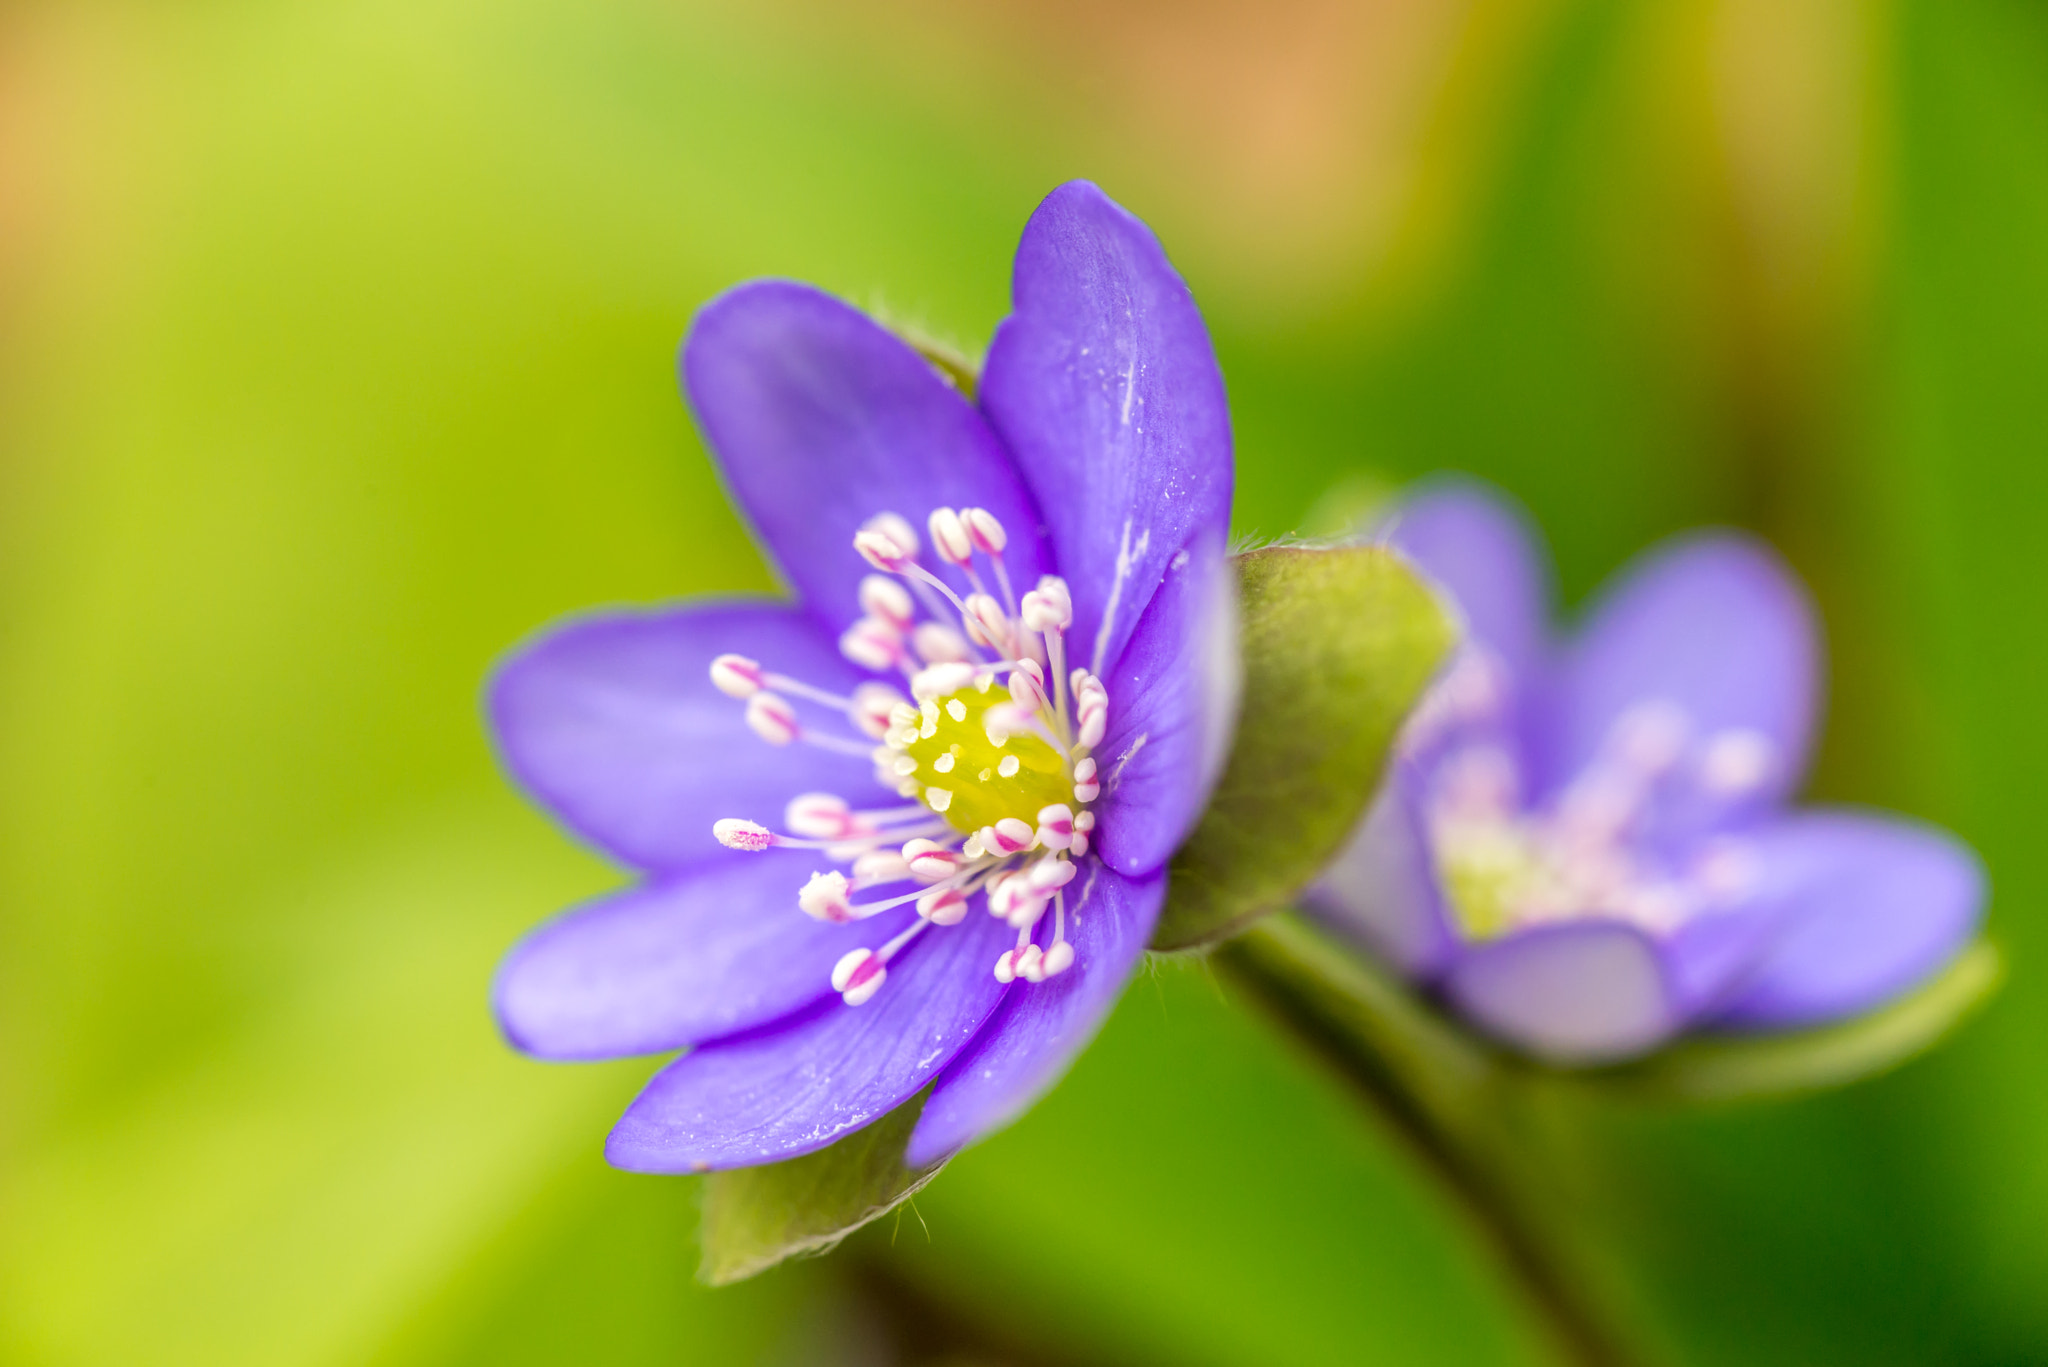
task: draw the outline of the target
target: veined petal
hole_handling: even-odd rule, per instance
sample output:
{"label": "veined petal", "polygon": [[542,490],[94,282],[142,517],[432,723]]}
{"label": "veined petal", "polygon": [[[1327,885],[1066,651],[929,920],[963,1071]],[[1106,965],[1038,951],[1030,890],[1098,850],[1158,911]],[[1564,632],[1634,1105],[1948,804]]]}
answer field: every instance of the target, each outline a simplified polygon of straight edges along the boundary
{"label": "veined petal", "polygon": [[1123,874],[1138,877],[1162,866],[1198,820],[1228,755],[1241,684],[1234,580],[1220,537],[1203,539],[1169,563],[1166,576],[1105,683],[1111,700],[1109,728],[1097,752],[1103,778],[1098,841],[1101,859]]}
{"label": "veined petal", "polygon": [[[1092,860],[1086,889],[1069,918],[1068,936],[1076,951],[1074,966],[1047,982],[1018,984],[971,1046],[940,1077],[913,1132],[905,1160],[912,1169],[942,1159],[979,1137],[1012,1121],[1053,1085],[1095,1034],[1120,996],[1144,950],[1163,901],[1166,883],[1163,872],[1142,880],[1128,879]],[[1041,924],[1041,940],[1049,933],[1050,920]]]}
{"label": "veined petal", "polygon": [[1656,946],[1634,926],[1612,921],[1579,921],[1533,927],[1472,947],[1452,965],[1444,984],[1460,1011],[1495,1035],[1548,1062],[1571,1065],[1609,1062],[1644,1053],[1669,1037],[1683,1023],[1669,990]]}
{"label": "veined petal", "polygon": [[830,993],[830,971],[843,953],[901,929],[916,914],[907,907],[863,923],[836,925],[815,921],[797,911],[796,893],[817,861],[808,851],[769,851],[757,855],[720,850],[713,860],[688,871],[602,898],[540,926],[511,951],[498,973],[493,993],[495,1012],[508,1039],[527,1054],[551,1060],[596,1059],[666,1051],[754,1028],[800,1010]]}
{"label": "veined petal", "polygon": [[[743,704],[719,692],[709,680],[709,662],[722,652],[739,653],[820,688],[843,693],[865,677],[844,660],[812,619],[788,605],[729,603],[651,613],[615,613],[570,623],[520,648],[500,666],[489,688],[488,707],[501,760],[522,785],[572,829],[612,855],[645,870],[674,870],[724,854],[711,835],[713,822],[733,816],[779,827],[789,798],[824,790],[865,805],[898,801],[875,782],[871,761],[798,743],[775,749],[745,726]],[[829,708],[798,700],[801,717],[825,731],[852,738],[853,727]]]}
{"label": "veined petal", "polygon": [[1483,645],[1506,666],[1525,696],[1530,696],[1541,678],[1548,655],[1547,636],[1551,595],[1549,567],[1541,543],[1522,511],[1503,494],[1475,480],[1458,478],[1427,481],[1403,498],[1385,524],[1387,538],[1450,596],[1464,625],[1466,638]]}
{"label": "veined petal", "polygon": [[812,1152],[873,1121],[917,1092],[974,1037],[1001,999],[1005,988],[993,978],[992,966],[1013,941],[1013,931],[976,909],[958,926],[926,931],[891,964],[881,990],[861,1007],[830,999],[806,1015],[751,1037],[708,1045],[676,1061],[655,1077],[618,1122],[607,1143],[607,1158],[615,1167],[644,1172],[691,1172],[757,1165]]}
{"label": "veined petal", "polygon": [[1752,841],[1761,898],[1783,908],[1768,946],[1716,1020],[1729,1026],[1778,1028],[1816,1023],[1869,1010],[1919,982],[1947,962],[1972,937],[1982,917],[1984,872],[1973,852],[1944,831],[1906,819],[1846,811],[1807,811],[1787,817],[1762,831]]}
{"label": "veined petal", "polygon": [[1729,533],[1683,537],[1653,551],[1618,577],[1565,655],[1556,689],[1551,783],[1567,781],[1598,754],[1622,714],[1643,704],[1670,703],[1683,711],[1695,737],[1749,733],[1767,743],[1767,768],[1753,792],[1758,803],[1781,799],[1792,791],[1804,772],[1818,701],[1822,665],[1817,623],[1803,588],[1773,552],[1756,541]]}
{"label": "veined petal", "polygon": [[1098,668],[1116,660],[1172,558],[1186,545],[1226,530],[1232,491],[1231,436],[1222,378],[1199,310],[1150,230],[1091,183],[1076,180],[1052,192],[1027,223],[1014,266],[1012,315],[998,327],[981,384],[981,405],[1015,457],[1044,514],[1056,562],[1072,589],[1074,659]]}
{"label": "veined petal", "polygon": [[[791,281],[764,280],[738,286],[708,303],[697,316],[681,357],[682,381],[727,483],[805,606],[835,633],[860,615],[856,589],[869,567],[852,548],[852,536],[875,513],[897,512],[921,530],[934,507],[980,506],[997,515],[1010,535],[1005,560],[1020,591],[1044,572],[1038,508],[982,415],[910,347],[864,314],[812,287]],[[953,578],[951,567],[927,552],[926,568]]]}
{"label": "veined petal", "polygon": [[1415,798],[1417,778],[1398,769],[1391,770],[1352,839],[1318,881],[1302,895],[1306,908],[1325,924],[1414,979],[1431,979],[1446,965],[1456,951],[1459,939],[1445,912],[1443,894]]}

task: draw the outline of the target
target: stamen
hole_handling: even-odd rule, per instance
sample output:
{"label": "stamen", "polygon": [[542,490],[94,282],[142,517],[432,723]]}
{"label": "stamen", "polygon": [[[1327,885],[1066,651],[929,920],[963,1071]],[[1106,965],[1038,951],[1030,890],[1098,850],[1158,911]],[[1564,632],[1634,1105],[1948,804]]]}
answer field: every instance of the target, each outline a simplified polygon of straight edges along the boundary
{"label": "stamen", "polygon": [[897,513],[883,512],[869,519],[854,536],[854,548],[877,569],[900,574],[914,565],[920,544],[915,532],[909,523]]}
{"label": "stamen", "polygon": [[999,556],[1006,549],[1007,535],[1002,523],[991,513],[979,507],[971,507],[960,510],[959,516],[975,549],[992,558]]}
{"label": "stamen", "polygon": [[940,507],[934,509],[929,515],[927,524],[935,551],[941,558],[958,567],[965,568],[970,564],[974,547],[968,528],[958,513],[948,508]]}
{"label": "stamen", "polygon": [[928,839],[914,839],[902,845],[901,856],[906,862],[910,875],[926,883],[936,883],[949,878],[959,871],[963,861],[961,855]]}
{"label": "stamen", "polygon": [[[1077,762],[1074,767],[1074,792],[1077,800],[1085,804],[1094,802],[1100,794],[1100,785],[1097,779],[1097,763],[1091,756]],[[1077,830],[1085,831],[1091,829],[1093,824],[1092,814],[1083,813],[1089,824],[1085,826],[1077,825]]]}
{"label": "stamen", "polygon": [[869,616],[856,621],[842,635],[839,641],[840,653],[854,663],[878,673],[896,667],[904,660],[904,642],[900,630],[885,618]]}
{"label": "stamen", "polygon": [[908,705],[901,693],[889,685],[871,681],[857,686],[846,709],[849,720],[865,734],[874,739],[883,739],[888,733],[897,708]]}
{"label": "stamen", "polygon": [[830,979],[833,989],[841,994],[847,1005],[858,1006],[871,999],[880,988],[886,977],[886,965],[881,955],[862,947],[849,952],[839,960],[832,971]]}
{"label": "stamen", "polygon": [[1752,729],[1728,729],[1716,733],[1707,740],[1700,762],[1700,779],[1707,791],[1714,796],[1730,798],[1746,795],[1761,786],[1769,776],[1774,765],[1775,747],[1767,736]]}
{"label": "stamen", "polygon": [[897,581],[883,574],[870,574],[862,579],[858,592],[858,601],[865,614],[888,621],[900,631],[909,631],[915,617],[914,604],[909,592]]}
{"label": "stamen", "polygon": [[1029,885],[1033,892],[1041,896],[1048,897],[1072,881],[1078,871],[1077,865],[1071,861],[1052,854],[1034,863],[1026,875]]}
{"label": "stamen", "polygon": [[785,824],[798,835],[820,839],[842,841],[856,829],[850,805],[836,795],[824,793],[809,793],[793,798],[786,806]]}
{"label": "stamen", "polygon": [[977,592],[969,595],[963,605],[963,619],[970,639],[977,643],[999,649],[1005,656],[1015,654],[1011,641],[1011,623],[1000,604],[987,593]]}
{"label": "stamen", "polygon": [[916,626],[911,638],[912,647],[927,665],[970,662],[974,656],[967,639],[959,632],[944,623],[928,621]]}
{"label": "stamen", "polygon": [[728,848],[752,852],[763,851],[780,842],[772,832],[756,823],[740,819],[726,818],[714,822],[713,833],[718,842]]}
{"label": "stamen", "polygon": [[1008,680],[1008,689],[1013,702],[1026,713],[1037,713],[1045,705],[1044,672],[1035,661],[1026,659],[1014,662]]}
{"label": "stamen", "polygon": [[745,717],[750,728],[765,741],[777,745],[786,745],[798,738],[801,733],[793,708],[783,699],[773,693],[758,692],[748,699]]}
{"label": "stamen", "polygon": [[1020,951],[1016,951],[1014,969],[1015,975],[1035,984],[1044,980],[1043,953],[1036,944],[1026,944]]}
{"label": "stamen", "polygon": [[1072,623],[1071,596],[1065,581],[1056,576],[1041,577],[1037,587],[1024,595],[1021,610],[1022,620],[1028,629],[1039,633],[1064,632]]}
{"label": "stamen", "polygon": [[1066,850],[1072,843],[1075,832],[1075,823],[1071,808],[1064,804],[1051,804],[1038,812],[1036,836],[1038,843],[1047,849],[1056,852]]}
{"label": "stamen", "polygon": [[910,880],[912,876],[909,866],[901,853],[895,849],[882,848],[868,851],[853,861],[853,887],[857,890]]}
{"label": "stamen", "polygon": [[[849,894],[849,883],[844,875],[836,871],[814,872],[798,894],[798,905],[805,914],[817,920],[841,924],[857,919]],[[835,982],[835,989],[844,990],[842,986]]]}
{"label": "stamen", "polygon": [[972,665],[965,662],[953,661],[928,666],[911,678],[912,695],[921,703],[927,703],[957,692],[971,685],[975,677],[975,671]]}
{"label": "stamen", "polygon": [[932,889],[918,896],[916,905],[919,916],[935,925],[950,926],[958,924],[965,917],[968,895],[957,887],[945,886]]}
{"label": "stamen", "polygon": [[735,654],[721,654],[710,663],[710,676],[714,686],[727,695],[737,699],[749,699],[766,685],[766,673],[757,661]]}

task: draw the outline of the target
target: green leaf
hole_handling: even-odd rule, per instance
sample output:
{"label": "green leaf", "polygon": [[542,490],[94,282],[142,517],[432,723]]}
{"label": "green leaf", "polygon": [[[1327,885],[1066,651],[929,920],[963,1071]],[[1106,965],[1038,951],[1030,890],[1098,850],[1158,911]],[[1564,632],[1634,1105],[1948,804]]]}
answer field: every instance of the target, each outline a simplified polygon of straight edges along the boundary
{"label": "green leaf", "polygon": [[1245,677],[1240,719],[1233,749],[1210,807],[1172,864],[1168,901],[1152,943],[1156,950],[1186,949],[1221,939],[1284,905],[1344,846],[1375,789],[1394,734],[1454,641],[1454,627],[1434,594],[1396,555],[1380,546],[1325,549],[1277,547],[1238,556]]}
{"label": "green leaf", "polygon": [[1928,1049],[1994,992],[2004,977],[2002,958],[1995,946],[1981,941],[1967,948],[1941,973],[1920,988],[1873,1012],[1842,1022],[1798,1032],[1755,1036],[1694,1036],[1637,1063],[1586,1075],[1586,1081],[1617,1086],[1654,1099],[1689,1102],[1763,1099],[1837,1086],[1885,1071]]}
{"label": "green leaf", "polygon": [[915,1171],[904,1166],[903,1154],[925,1101],[921,1096],[821,1151],[779,1163],[712,1174],[706,1180],[701,1227],[700,1281],[716,1286],[746,1279],[790,1257],[829,1251],[848,1235],[910,1199],[944,1167],[943,1162]]}

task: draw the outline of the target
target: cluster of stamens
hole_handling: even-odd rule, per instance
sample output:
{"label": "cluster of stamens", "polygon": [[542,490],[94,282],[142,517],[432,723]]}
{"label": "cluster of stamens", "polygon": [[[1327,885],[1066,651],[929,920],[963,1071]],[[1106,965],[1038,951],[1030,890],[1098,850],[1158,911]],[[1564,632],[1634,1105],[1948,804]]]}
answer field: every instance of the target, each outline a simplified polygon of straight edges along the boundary
{"label": "cluster of stamens", "polygon": [[1771,741],[1758,731],[1735,727],[1702,733],[1686,710],[1666,700],[1646,700],[1623,711],[1608,730],[1597,756],[1548,800],[1533,806],[1512,747],[1504,739],[1511,682],[1500,665],[1481,649],[1470,648],[1409,721],[1401,746],[1411,759],[1428,755],[1431,780],[1421,813],[1449,908],[1467,934],[1483,939],[1529,925],[1593,918],[1626,920],[1653,934],[1668,934],[1704,911],[1739,900],[1755,883],[1752,861],[1739,837],[1720,835],[1696,841],[1663,841],[1659,825],[1706,831],[1761,792],[1779,762]]}
{"label": "cluster of stamens", "polygon": [[[981,508],[938,508],[926,523],[933,552],[961,573],[970,590],[963,596],[920,562],[921,544],[913,526],[894,512],[872,517],[853,538],[854,549],[874,568],[858,588],[863,616],[840,636],[841,654],[871,673],[901,675],[903,687],[871,680],[844,696],[800,682],[738,655],[721,655],[710,666],[715,686],[745,703],[748,726],[770,744],[806,743],[872,758],[880,781],[910,802],[861,811],[834,794],[805,794],[788,804],[783,833],[740,818],[717,821],[714,836],[729,848],[757,851],[777,846],[816,849],[837,868],[814,872],[796,897],[800,909],[818,920],[849,924],[912,903],[918,919],[884,945],[847,952],[832,971],[832,986],[852,1006],[868,1001],[882,986],[889,962],[928,926],[957,926],[978,894],[989,913],[1017,930],[1017,942],[993,967],[998,980],[1039,982],[1070,969],[1076,954],[1065,932],[1089,891],[1084,883],[1069,906],[1069,888],[1090,845],[1101,781],[1091,750],[1103,740],[1108,718],[1108,692],[1092,671],[1067,665],[1065,636],[1074,616],[1066,582],[1048,575],[1018,599],[1003,560],[1008,535],[998,519]],[[798,702],[835,710],[866,739],[816,729],[799,716]],[[1033,934],[1050,909],[1054,922],[1050,943],[1040,947]]]}

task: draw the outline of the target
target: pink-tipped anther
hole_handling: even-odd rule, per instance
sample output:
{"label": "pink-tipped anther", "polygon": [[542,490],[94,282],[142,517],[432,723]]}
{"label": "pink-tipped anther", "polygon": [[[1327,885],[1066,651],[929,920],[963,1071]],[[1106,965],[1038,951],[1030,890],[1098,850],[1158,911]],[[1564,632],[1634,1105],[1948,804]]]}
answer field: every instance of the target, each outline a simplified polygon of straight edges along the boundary
{"label": "pink-tipped anther", "polygon": [[973,546],[968,529],[957,512],[951,508],[939,507],[930,512],[927,524],[935,551],[943,559],[957,566],[966,566],[971,562]]}
{"label": "pink-tipped anther", "polygon": [[1010,673],[1008,683],[1010,696],[1019,709],[1028,714],[1040,711],[1045,704],[1044,671],[1033,659],[1019,660]]}
{"label": "pink-tipped anther", "polygon": [[963,861],[961,855],[928,839],[913,839],[902,847],[901,853],[911,876],[923,882],[934,883],[948,879],[958,872]]}
{"label": "pink-tipped anther", "polygon": [[[1097,762],[1091,757],[1077,761],[1074,770],[1074,791],[1077,801],[1086,804],[1094,801],[1100,794]],[[1076,828],[1084,831],[1092,827],[1092,816],[1089,826]]]}
{"label": "pink-tipped anther", "polygon": [[857,686],[853,692],[847,718],[862,732],[873,739],[881,739],[886,736],[895,718],[897,708],[907,706],[907,702],[899,691],[888,685],[870,681]]}
{"label": "pink-tipped anther", "polygon": [[1042,962],[1042,973],[1045,978],[1054,977],[1072,967],[1075,957],[1075,952],[1070,942],[1060,939],[1044,951]]}
{"label": "pink-tipped anther", "polygon": [[896,580],[881,574],[870,574],[862,579],[858,592],[858,602],[865,614],[887,621],[903,632],[909,629],[915,617],[915,608],[909,591]]}
{"label": "pink-tipped anther", "polygon": [[737,699],[748,699],[765,687],[765,672],[758,662],[740,655],[727,653],[719,655],[710,664],[710,677],[715,686],[722,692]]}
{"label": "pink-tipped anther", "polygon": [[1018,818],[1006,817],[998,821],[984,833],[984,845],[992,853],[1005,856],[1021,852],[1031,847],[1036,833],[1031,825]]}
{"label": "pink-tipped anther", "polygon": [[1010,635],[1009,619],[1000,604],[990,594],[977,592],[969,595],[964,601],[964,620],[970,639],[981,645],[1003,648]]}
{"label": "pink-tipped anther", "polygon": [[748,700],[745,716],[748,726],[764,740],[777,745],[786,745],[797,739],[801,733],[794,710],[788,702],[779,696],[768,692],[759,692]]}
{"label": "pink-tipped anther", "polygon": [[1035,983],[1044,980],[1043,952],[1034,944],[1029,944],[1015,952],[1014,969],[1016,976]]}
{"label": "pink-tipped anther", "polygon": [[885,848],[866,851],[855,858],[852,866],[854,887],[863,888],[906,881],[912,876],[907,862],[898,850]]}
{"label": "pink-tipped anther", "polygon": [[789,829],[797,835],[826,840],[842,840],[854,831],[854,819],[851,809],[844,799],[829,793],[809,793],[793,798],[786,806],[785,822]]}
{"label": "pink-tipped anther", "polygon": [[714,822],[713,833],[719,843],[728,848],[750,852],[760,852],[777,843],[776,836],[766,828],[748,820],[729,818]]}
{"label": "pink-tipped anther", "polygon": [[918,672],[911,680],[911,692],[920,703],[935,700],[967,688],[974,680],[975,672],[972,666],[963,662],[948,662],[930,666]]}
{"label": "pink-tipped anther", "polygon": [[882,617],[868,616],[855,621],[841,636],[838,646],[842,655],[854,663],[877,672],[894,668],[903,658],[903,638],[897,627]]}
{"label": "pink-tipped anther", "polygon": [[987,708],[982,717],[983,731],[991,743],[1000,747],[1011,737],[1031,730],[1031,715],[1013,702],[999,702]]}
{"label": "pink-tipped anther", "polygon": [[901,573],[914,563],[920,544],[914,530],[907,520],[896,514],[885,512],[870,518],[854,536],[854,548],[877,569],[892,573]]}
{"label": "pink-tipped anther", "polygon": [[1034,893],[1040,896],[1048,896],[1072,881],[1078,872],[1077,866],[1072,861],[1049,855],[1033,864],[1026,876],[1029,886]]}
{"label": "pink-tipped anther", "polygon": [[967,640],[959,631],[944,623],[928,621],[918,625],[911,636],[912,646],[918,656],[928,665],[971,661],[972,651]]}
{"label": "pink-tipped anther", "polygon": [[952,885],[933,889],[917,897],[916,906],[918,914],[935,925],[950,926],[958,924],[965,917],[968,895]]}
{"label": "pink-tipped anther", "polygon": [[1015,962],[1020,951],[1012,950],[1004,953],[995,964],[993,972],[996,979],[1005,984],[1012,982],[1016,976]]}
{"label": "pink-tipped anther", "polygon": [[1006,547],[1007,539],[1006,531],[1000,521],[993,514],[982,508],[972,507],[960,510],[960,518],[965,525],[974,548],[991,557],[1000,555]]}
{"label": "pink-tipped anther", "polygon": [[815,919],[833,923],[844,923],[855,919],[855,913],[849,898],[850,888],[845,875],[835,871],[813,873],[799,893],[798,901],[801,911]]}
{"label": "pink-tipped anther", "polygon": [[1035,632],[1064,631],[1072,622],[1071,595],[1064,580],[1056,576],[1044,576],[1038,586],[1024,595],[1019,613],[1026,627]]}
{"label": "pink-tipped anther", "polygon": [[880,957],[870,950],[864,948],[850,951],[837,962],[830,977],[833,989],[841,994],[848,1006],[862,1005],[876,994],[886,977],[886,967]]}
{"label": "pink-tipped anther", "polygon": [[1047,849],[1055,852],[1067,849],[1071,845],[1075,832],[1074,816],[1067,804],[1053,804],[1045,807],[1038,813],[1036,834],[1039,843]]}

